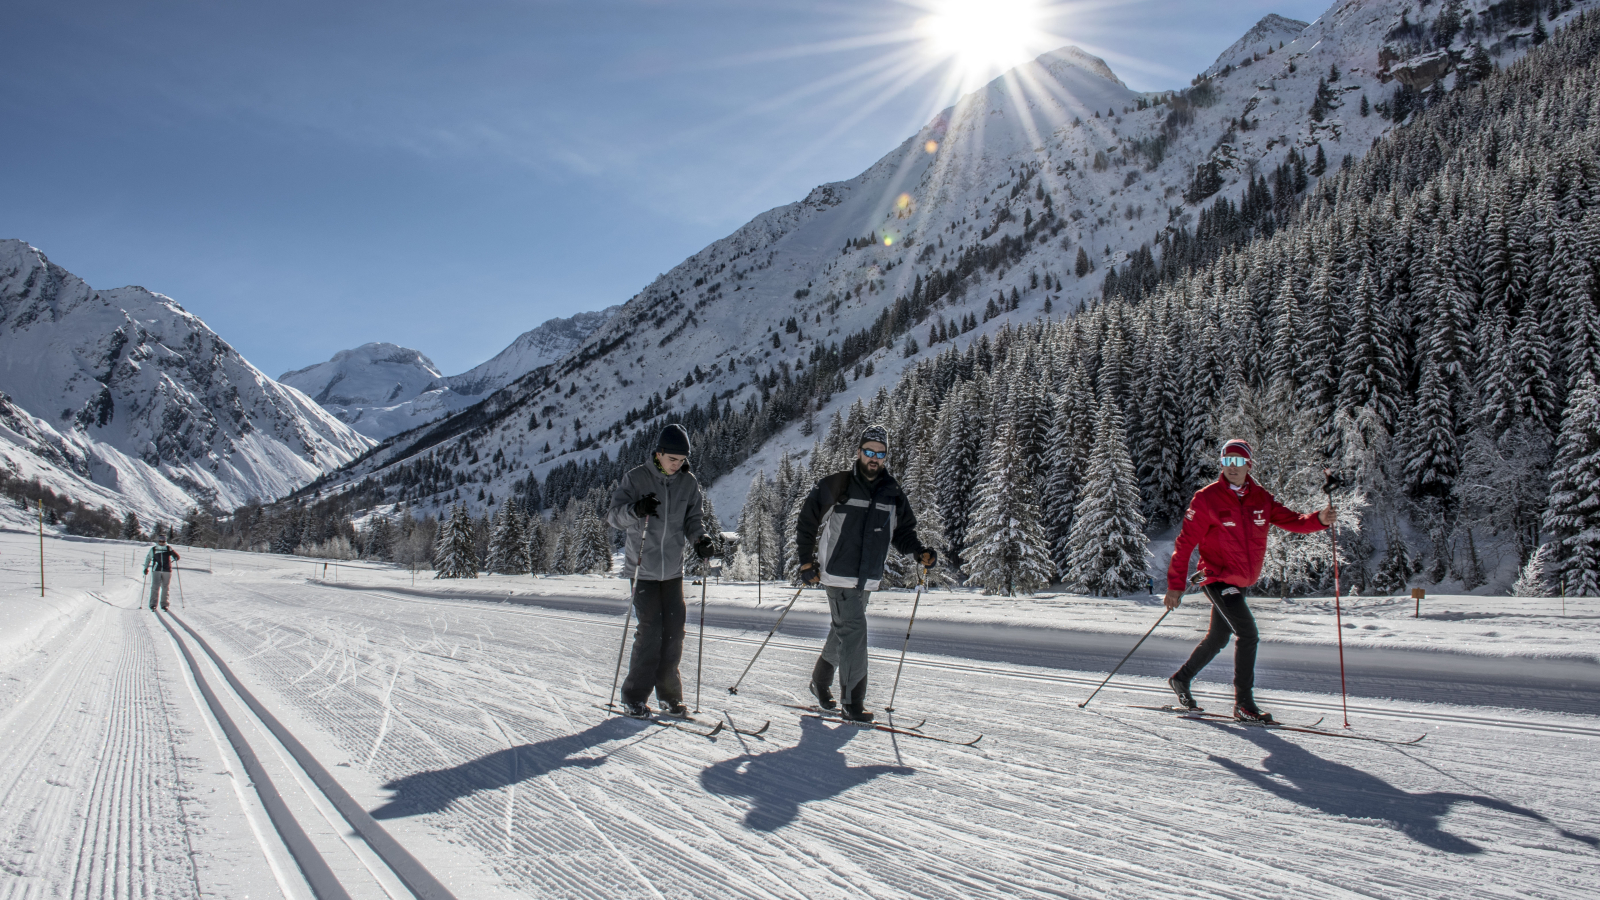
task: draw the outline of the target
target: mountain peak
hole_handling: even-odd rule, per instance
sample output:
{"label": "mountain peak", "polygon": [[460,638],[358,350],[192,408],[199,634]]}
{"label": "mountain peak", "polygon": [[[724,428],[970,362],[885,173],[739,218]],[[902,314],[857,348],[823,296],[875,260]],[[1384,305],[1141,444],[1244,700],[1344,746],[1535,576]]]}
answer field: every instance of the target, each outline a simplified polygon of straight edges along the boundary
{"label": "mountain peak", "polygon": [[1075,45],[1067,45],[1044,54],[1035,59],[1036,63],[1048,69],[1055,69],[1064,64],[1083,69],[1125,88],[1126,86],[1103,59],[1088,53]]}
{"label": "mountain peak", "polygon": [[1221,53],[1204,74],[1208,77],[1216,75],[1228,66],[1242,68],[1276,50],[1280,44],[1286,45],[1296,39],[1310,24],[1275,14],[1269,14],[1261,19],[1232,45]]}

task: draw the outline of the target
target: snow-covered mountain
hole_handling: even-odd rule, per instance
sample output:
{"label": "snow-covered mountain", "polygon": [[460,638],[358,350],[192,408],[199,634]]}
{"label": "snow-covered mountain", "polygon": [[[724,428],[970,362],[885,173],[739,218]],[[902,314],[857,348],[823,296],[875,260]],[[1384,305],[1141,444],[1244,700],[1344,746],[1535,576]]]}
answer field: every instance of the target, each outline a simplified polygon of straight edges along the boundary
{"label": "snow-covered mountain", "polygon": [[428,357],[416,350],[378,341],[340,352],[328,361],[284,374],[277,380],[301,390],[332,414],[361,433],[378,440],[416,428],[473,405],[492,392],[541,367],[561,360],[621,307],[551,319],[521,335],[495,357],[460,375],[444,376]]}
{"label": "snow-covered mountain", "polygon": [[[348,483],[400,463],[427,457],[428,479],[390,492],[430,502],[507,496],[530,473],[542,480],[554,467],[616,454],[636,434],[653,433],[668,410],[750,414],[759,445],[740,449],[741,465],[723,475],[710,493],[724,516],[739,506],[754,471],[811,446],[813,422],[895,383],[931,335],[963,345],[1008,324],[1069,311],[1098,297],[1109,271],[1146,271],[1163,238],[1196,230],[1224,198],[1236,208],[1250,182],[1287,172],[1316,180],[1319,158],[1334,168],[1404,122],[1417,89],[1448,89],[1451,69],[1477,54],[1509,64],[1533,43],[1505,4],[1449,3],[1423,14],[1456,16],[1460,25],[1446,51],[1423,45],[1411,20],[1418,8],[1403,0],[1347,0],[1309,25],[1269,16],[1219,56],[1212,73],[1180,91],[1138,93],[1124,86],[1103,62],[1071,46],[1045,55],[965,97],[856,178],[820,186],[798,202],[767,211],[654,280],[562,362],[501,391],[474,412],[397,441],[329,480]],[[794,381],[817,385],[801,408],[761,409]],[[1561,7],[1552,30],[1576,13]],[[437,478],[441,466],[458,477]]]}
{"label": "snow-covered mountain", "polygon": [[1272,14],[1263,18],[1237,41],[1218,56],[1217,61],[1202,74],[1206,77],[1214,77],[1228,67],[1245,68],[1264,60],[1269,55],[1275,55],[1276,50],[1294,41],[1309,26],[1306,22]]}
{"label": "snow-covered mountain", "polygon": [[15,476],[40,481],[60,493],[89,504],[172,523],[189,507],[209,502],[228,510],[253,497],[279,497],[368,450],[373,442],[345,426],[299,392],[272,381],[176,301],[138,286],[97,291],[21,240],[0,241],[0,443],[0,462]]}

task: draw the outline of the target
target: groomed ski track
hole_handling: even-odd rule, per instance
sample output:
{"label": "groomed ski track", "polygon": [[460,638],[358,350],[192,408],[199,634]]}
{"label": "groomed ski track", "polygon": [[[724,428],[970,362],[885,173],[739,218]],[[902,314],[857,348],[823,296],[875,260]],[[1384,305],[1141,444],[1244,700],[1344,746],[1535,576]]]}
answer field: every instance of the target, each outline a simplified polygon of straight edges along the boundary
{"label": "groomed ski track", "polygon": [[[304,581],[305,566],[244,554],[218,554],[214,573],[186,572],[187,610],[173,609],[340,784],[458,897],[1286,897],[1593,896],[1599,888],[1600,803],[1589,789],[1600,719],[1562,713],[1359,698],[1350,707],[1357,728],[1382,734],[1429,732],[1423,746],[1398,748],[1194,722],[1123,708],[1161,697],[1155,679],[1119,676],[1087,711],[1072,708],[1104,673],[926,652],[915,637],[896,706],[934,729],[986,733],[977,748],[952,747],[779,714],[769,701],[798,702],[817,642],[800,636],[776,637],[736,698],[725,694],[777,610],[752,629],[707,629],[704,715],[774,721],[759,739],[724,732],[711,740],[608,716],[593,708],[610,686],[621,616],[341,588]],[[6,828],[0,897],[310,896],[156,615],[132,607],[134,587],[124,582],[82,608],[71,631],[0,680],[0,720],[10,751],[0,762],[0,826]],[[190,650],[351,896],[410,896],[375,877],[337,813],[319,810],[271,737],[194,642]],[[1337,695],[1269,691],[1273,709],[1337,714]],[[34,773],[76,765],[80,773],[56,793]],[[108,860],[103,872],[76,883],[78,861]],[[875,655],[875,678],[890,678],[895,649]],[[131,804],[124,814],[103,800],[120,790]],[[94,844],[79,834],[128,834]]]}

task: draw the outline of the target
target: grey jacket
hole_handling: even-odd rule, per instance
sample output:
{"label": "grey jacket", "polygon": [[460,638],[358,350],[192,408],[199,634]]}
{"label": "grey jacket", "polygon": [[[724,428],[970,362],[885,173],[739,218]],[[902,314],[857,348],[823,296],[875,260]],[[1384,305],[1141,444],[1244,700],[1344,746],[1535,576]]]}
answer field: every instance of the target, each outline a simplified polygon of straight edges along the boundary
{"label": "grey jacket", "polygon": [[[668,580],[682,577],[685,548],[705,534],[702,518],[703,495],[697,480],[686,464],[676,475],[669,477],[663,474],[652,459],[628,472],[612,494],[607,519],[612,526],[626,532],[625,559],[622,573],[624,577],[646,580]],[[650,517],[645,535],[645,522],[631,509],[635,502],[653,492],[660,504],[656,516]]]}

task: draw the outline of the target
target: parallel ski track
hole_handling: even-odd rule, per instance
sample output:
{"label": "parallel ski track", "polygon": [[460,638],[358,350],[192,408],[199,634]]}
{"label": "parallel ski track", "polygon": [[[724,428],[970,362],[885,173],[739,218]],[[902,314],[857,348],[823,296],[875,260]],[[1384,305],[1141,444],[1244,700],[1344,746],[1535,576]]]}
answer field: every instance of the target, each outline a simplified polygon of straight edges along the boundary
{"label": "parallel ski track", "polygon": [[321,794],[337,810],[398,881],[420,900],[457,900],[452,893],[367,814],[290,732],[265,708],[199,634],[178,616],[162,616],[162,622],[180,649],[186,666],[205,696],[213,717],[236,747],[268,809],[274,825],[320,900],[338,900],[349,896],[282,801],[277,789],[256,761],[254,749],[217,698],[216,689],[188,645],[195,644],[208,657],[263,731],[274,735]]}
{"label": "parallel ski track", "polygon": [[[449,801],[434,810],[439,827],[484,852],[505,881],[548,897],[1078,896],[1073,886],[1112,882],[1128,896],[1331,897],[1468,895],[1483,882],[1506,886],[1511,873],[1456,866],[1444,872],[1399,866],[1364,876],[1394,841],[1391,829],[1341,826],[1338,843],[1325,846],[1303,836],[1304,814],[1270,797],[1260,814],[1215,821],[1219,803],[1263,803],[1258,790],[1231,778],[1207,778],[1229,754],[1254,767],[1257,748],[1162,723],[1110,717],[1097,708],[1070,716],[1100,720],[1101,727],[1073,728],[1055,691],[1019,691],[995,678],[1092,686],[1090,679],[922,658],[912,664],[957,675],[963,708],[1004,707],[1009,711],[994,748],[946,749],[928,758],[908,741],[870,741],[845,764],[842,750],[856,730],[801,725],[799,746],[778,746],[723,733],[744,751],[730,761],[709,742],[619,723],[569,719],[606,692],[616,649],[614,640],[579,640],[537,622],[559,620],[584,628],[620,628],[620,621],[494,605],[363,594],[397,604],[338,604],[296,589],[286,595],[229,585],[273,604],[263,609],[212,607],[206,621],[258,677],[359,759],[367,759],[386,712],[393,719],[370,768],[406,779],[468,768],[462,778],[482,781],[485,764],[515,741],[560,747],[564,758],[530,777],[518,760],[549,761],[550,753],[505,758],[507,783],[436,795],[417,789],[411,799]],[[703,811],[715,807],[748,821],[776,796],[837,797],[841,780],[873,760],[905,765],[882,779],[928,771],[935,787],[875,788],[868,808],[845,798],[805,806],[800,827],[731,828]],[[1516,770],[1486,769],[1504,790],[1542,796],[1548,813],[1566,804],[1537,791],[1547,778],[1570,780],[1557,763],[1532,759]],[[1275,855],[1251,852],[1268,828],[1275,844],[1317,856],[1315,867],[1287,867]],[[1564,864],[1525,886],[1571,897],[1574,868]],[[1440,779],[1475,780],[1476,769],[1409,757]],[[1128,794],[1106,790],[1132,767],[1156,780]],[[1330,761],[1376,759],[1377,750],[1328,750]],[[1068,741],[1073,754],[1018,752]],[[604,765],[605,757],[648,754],[631,765]],[[692,781],[713,772],[722,779],[699,790]],[[551,661],[563,663],[548,682],[541,675]],[[642,873],[637,860],[659,861]]]}
{"label": "parallel ski track", "polygon": [[[1351,714],[1376,718],[1426,723],[1431,722],[1457,724],[1531,732],[1543,732],[1585,737],[1600,738],[1600,728],[1576,724],[1541,722],[1507,716],[1488,716],[1426,710],[1399,711],[1354,703],[1349,706]],[[948,671],[961,671],[1033,682],[1080,686],[1092,689],[1100,683],[1099,677],[1050,673],[992,664],[957,661],[948,657],[908,656],[906,665]],[[567,613],[536,612],[523,605],[496,605],[485,601],[463,600],[426,600],[376,591],[362,591],[366,595],[404,603],[435,605],[441,603],[486,606],[509,615],[582,623],[597,628],[621,628],[619,623]],[[1326,705],[1286,699],[1273,699],[1271,706],[1326,713]],[[1169,691],[1142,685],[1121,683],[1115,685],[1119,690],[1165,697]],[[814,649],[814,645],[788,642],[775,638],[769,644],[770,648],[801,651]],[[760,639],[728,635],[717,637],[720,642],[759,645]],[[872,653],[872,657],[879,660],[898,660],[898,654]],[[1195,696],[1228,699],[1225,695],[1201,691]]]}
{"label": "parallel ski track", "polygon": [[139,619],[104,605],[91,610],[78,633],[64,644],[28,695],[0,719],[0,733],[6,734],[5,763],[0,769],[0,897],[123,897],[149,895],[177,898],[201,896],[187,824],[191,816],[187,772],[192,762],[179,756],[183,742],[172,725],[174,700],[160,670],[151,633]]}

